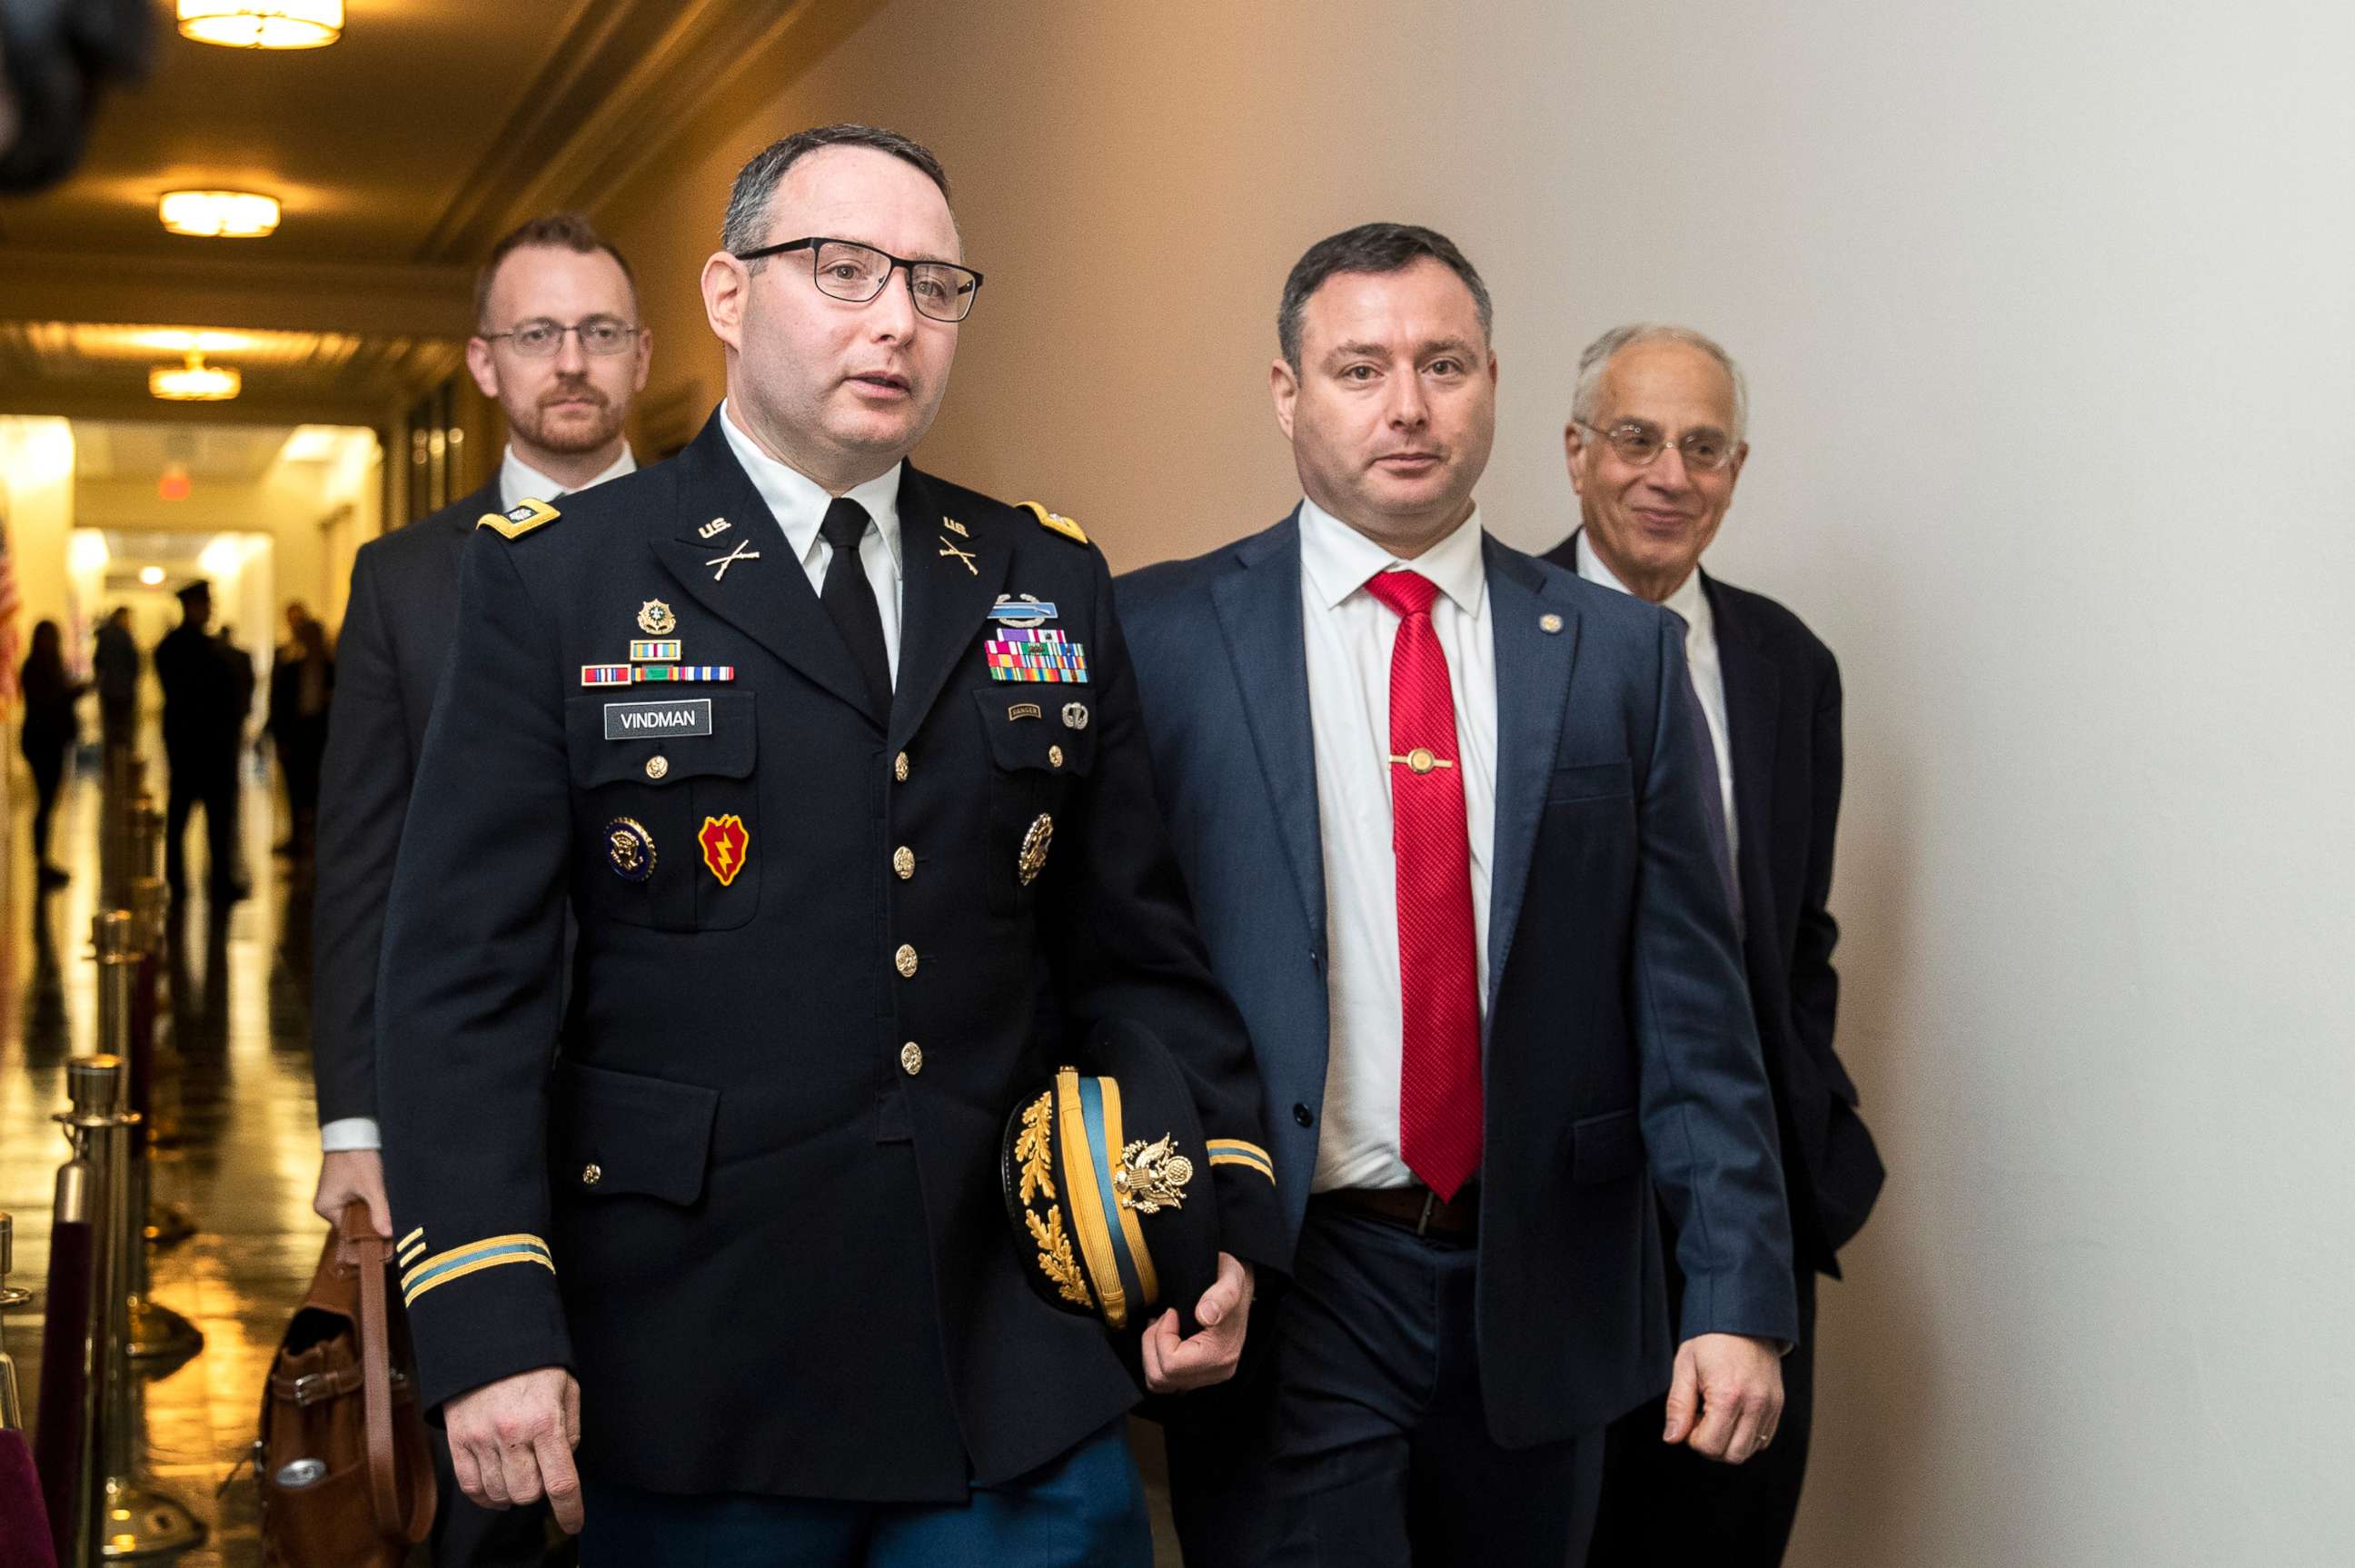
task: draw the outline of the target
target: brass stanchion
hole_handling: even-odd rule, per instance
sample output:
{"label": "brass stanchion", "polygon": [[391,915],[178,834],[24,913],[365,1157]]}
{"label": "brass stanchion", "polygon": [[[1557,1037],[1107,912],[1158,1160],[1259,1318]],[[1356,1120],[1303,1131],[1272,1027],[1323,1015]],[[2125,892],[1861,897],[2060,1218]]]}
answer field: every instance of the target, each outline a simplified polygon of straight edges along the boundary
{"label": "brass stanchion", "polygon": [[[85,1341],[86,1373],[76,1557],[76,1568],[95,1568],[98,1563],[176,1554],[203,1541],[206,1531],[186,1507],[137,1475],[133,1445],[139,1424],[138,1376],[127,1353],[133,1264],[144,1253],[135,1233],[131,1144],[139,1117],[126,1106],[125,1064],[113,1054],[75,1059],[68,1065],[73,1110],[58,1117],[76,1142],[76,1160],[87,1162],[94,1177],[97,1209],[92,1232],[92,1311]],[[128,920],[119,912],[98,920]]]}
{"label": "brass stanchion", "polygon": [[102,1334],[103,1315],[94,1310],[96,1276],[93,1227],[98,1217],[92,1146],[101,1100],[84,1062],[94,1069],[101,1059],[85,1057],[69,1066],[70,1111],[59,1116],[74,1152],[58,1172],[50,1243],[48,1284],[35,1456],[49,1519],[55,1556],[62,1563],[79,1565],[90,1562],[99,1506],[87,1489],[103,1477],[93,1478],[83,1438],[92,1406],[92,1325]]}
{"label": "brass stanchion", "polygon": [[[131,819],[132,876],[125,906],[133,915],[132,942],[134,952],[131,1005],[133,1107],[144,1115],[137,1157],[151,1166],[153,1151],[176,1147],[179,1140],[179,1061],[161,1026],[161,983],[169,911],[169,896],[161,857],[165,816],[152,795],[142,792],[133,804]],[[194,1234],[197,1225],[186,1208],[155,1200],[151,1193],[143,1229],[146,1242],[160,1250],[177,1245]]]}
{"label": "brass stanchion", "polygon": [[[148,1167],[136,1098],[139,1074],[131,1072],[130,1120],[125,1124],[122,1230],[107,1233],[106,1244],[119,1244],[123,1253],[123,1348],[132,1360],[178,1363],[201,1349],[203,1336],[186,1317],[148,1298],[148,1259],[144,1240],[148,1209]],[[133,916],[119,908],[93,917],[93,936],[99,970],[99,1024],[101,1043],[109,1054],[135,1064],[132,1029],[133,981],[139,956],[132,946]]]}

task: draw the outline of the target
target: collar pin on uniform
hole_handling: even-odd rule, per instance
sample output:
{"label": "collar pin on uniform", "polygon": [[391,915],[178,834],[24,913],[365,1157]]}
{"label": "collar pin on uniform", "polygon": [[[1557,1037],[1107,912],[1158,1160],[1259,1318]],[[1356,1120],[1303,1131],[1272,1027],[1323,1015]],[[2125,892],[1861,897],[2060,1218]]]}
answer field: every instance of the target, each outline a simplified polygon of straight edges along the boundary
{"label": "collar pin on uniform", "polygon": [[954,519],[944,516],[943,519],[943,528],[961,538],[969,538],[969,532],[964,526]]}
{"label": "collar pin on uniform", "polygon": [[978,571],[973,554],[958,548],[950,542],[944,536],[938,540],[942,547],[939,554],[940,558],[954,557],[966,566],[969,574],[977,577]]}
{"label": "collar pin on uniform", "polygon": [[722,581],[729,567],[740,560],[752,560],[761,559],[761,552],[748,549],[749,540],[741,540],[728,556],[708,559],[705,564],[715,568],[715,581]]}
{"label": "collar pin on uniform", "polygon": [[728,528],[731,526],[728,519],[721,517],[716,517],[709,522],[700,527],[698,531],[699,538],[707,540]]}

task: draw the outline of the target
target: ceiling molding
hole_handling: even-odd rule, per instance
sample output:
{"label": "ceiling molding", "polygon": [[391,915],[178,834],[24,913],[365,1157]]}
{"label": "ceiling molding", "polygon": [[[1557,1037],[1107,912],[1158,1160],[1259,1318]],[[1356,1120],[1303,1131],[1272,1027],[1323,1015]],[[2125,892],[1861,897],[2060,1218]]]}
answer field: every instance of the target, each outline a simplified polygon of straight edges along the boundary
{"label": "ceiling molding", "polygon": [[[841,36],[879,8],[883,0],[794,0],[776,5],[745,5],[726,0],[699,0],[677,8],[677,21],[660,51],[643,58],[579,128],[560,156],[549,161],[510,207],[516,221],[533,211],[562,208],[597,208],[649,163],[677,149],[682,133],[757,66],[768,66],[763,95],[781,91]],[[791,48],[788,69],[774,69],[781,45]]]}
{"label": "ceiling molding", "polygon": [[462,340],[472,332],[472,268],[416,263],[389,264],[271,260],[260,257],[154,259],[0,249],[0,319],[114,322],[134,314],[140,321],[230,329],[338,332],[374,336],[424,337]]}

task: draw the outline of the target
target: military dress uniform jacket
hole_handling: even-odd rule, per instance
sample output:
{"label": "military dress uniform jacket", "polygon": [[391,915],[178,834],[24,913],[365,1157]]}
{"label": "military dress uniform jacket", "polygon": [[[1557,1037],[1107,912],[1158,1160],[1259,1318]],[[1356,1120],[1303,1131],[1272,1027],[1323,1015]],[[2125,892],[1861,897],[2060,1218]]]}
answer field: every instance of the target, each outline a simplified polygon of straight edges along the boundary
{"label": "military dress uniform jacket", "polygon": [[[458,631],[426,741],[391,897],[380,1008],[379,1094],[403,1281],[429,1408],[489,1381],[548,1364],[573,1368],[582,1386],[581,1460],[589,1475],[656,1491],[948,1501],[1056,1457],[1134,1403],[1139,1393],[1100,1325],[1048,1306],[1026,1278],[997,1187],[1007,1113],[1098,1019],[1130,1018],[1156,1030],[1187,1072],[1207,1135],[1259,1148],[1259,1091],[1241,1020],[1212,978],[1161,827],[1104,560],[1074,529],[906,468],[899,499],[905,592],[896,694],[887,720],[870,715],[858,668],[714,419],[680,457],[565,500],[560,519],[475,534],[464,559]],[[1084,681],[996,680],[986,662],[1001,595],[1050,604]],[[1252,1262],[1277,1258],[1282,1229],[1264,1159],[1240,1154],[1210,1169],[1227,1250]],[[677,681],[583,685],[634,653],[675,661]],[[644,702],[689,716],[683,726],[646,737],[626,717]],[[580,924],[568,1000],[558,976],[566,904]]]}

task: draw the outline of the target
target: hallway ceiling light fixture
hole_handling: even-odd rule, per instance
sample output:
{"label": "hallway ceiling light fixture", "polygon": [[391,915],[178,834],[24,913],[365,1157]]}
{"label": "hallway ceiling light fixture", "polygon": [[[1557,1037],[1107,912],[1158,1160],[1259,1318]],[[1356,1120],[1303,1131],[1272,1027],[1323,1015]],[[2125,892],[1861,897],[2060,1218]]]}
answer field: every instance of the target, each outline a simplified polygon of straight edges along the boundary
{"label": "hallway ceiling light fixture", "polygon": [[282,211],[280,199],[264,194],[227,190],[174,190],[163,194],[159,202],[159,218],[165,228],[172,233],[202,238],[252,238],[271,235],[279,226]]}
{"label": "hallway ceiling light fixture", "polygon": [[345,25],[344,0],[177,0],[178,32],[194,41],[238,48],[280,50],[318,48],[337,42]]}
{"label": "hallway ceiling light fixture", "polygon": [[166,576],[163,568],[151,565],[141,569],[138,573],[138,579],[144,584],[151,587],[160,585]]}
{"label": "hallway ceiling light fixture", "polygon": [[150,372],[149,384],[152,396],[167,400],[196,401],[219,401],[236,399],[241,389],[241,375],[236,368],[207,365],[202,352],[191,349],[182,365],[155,366]]}

